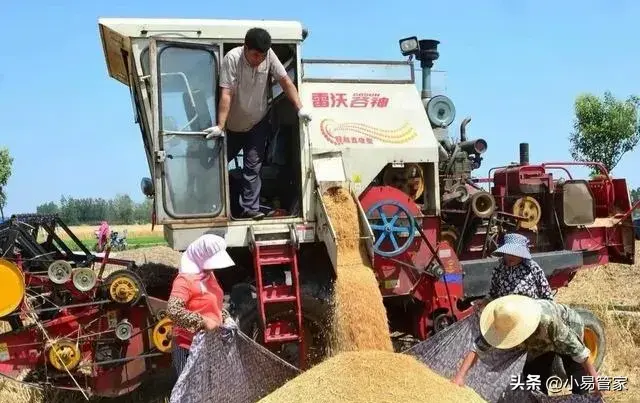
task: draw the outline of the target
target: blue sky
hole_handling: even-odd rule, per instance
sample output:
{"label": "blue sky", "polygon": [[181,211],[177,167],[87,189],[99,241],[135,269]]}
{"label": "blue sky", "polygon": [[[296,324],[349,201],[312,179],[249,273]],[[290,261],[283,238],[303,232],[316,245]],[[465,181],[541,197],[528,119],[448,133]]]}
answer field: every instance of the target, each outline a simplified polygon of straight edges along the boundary
{"label": "blue sky", "polygon": [[[141,201],[139,179],[148,174],[139,129],[135,127],[127,88],[107,76],[97,25],[98,17],[146,17],[292,19],[302,21],[311,33],[304,45],[304,58],[400,59],[397,39],[413,35],[440,40],[440,57],[435,68],[446,71],[446,89],[457,109],[455,128],[466,115],[473,119],[467,129],[469,136],[487,139],[489,146],[482,170],[518,159],[518,142],[529,141],[531,161],[570,160],[567,138],[572,126],[574,97],[581,92],[601,93],[608,89],[620,98],[640,93],[638,37],[637,30],[640,1],[489,1],[477,2],[405,1],[397,3],[380,1],[244,1],[240,2],[188,1],[51,1],[43,2],[6,2],[0,8],[0,34],[5,38],[0,66],[0,146],[8,146],[15,160],[13,177],[9,180],[7,213],[34,211],[38,204],[59,199],[62,194],[77,197],[111,197],[124,192]],[[613,172],[614,176],[627,178],[631,187],[640,187],[640,147],[625,156]],[[434,86],[443,84],[435,78]]]}

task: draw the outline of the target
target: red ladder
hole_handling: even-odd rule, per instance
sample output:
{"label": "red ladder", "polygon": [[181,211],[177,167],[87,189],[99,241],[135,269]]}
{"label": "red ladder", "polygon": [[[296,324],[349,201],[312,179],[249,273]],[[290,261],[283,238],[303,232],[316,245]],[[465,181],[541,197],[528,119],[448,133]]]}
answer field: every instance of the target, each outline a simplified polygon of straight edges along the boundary
{"label": "red ladder", "polygon": [[[288,239],[278,238],[285,233],[268,234],[270,239],[262,240],[257,239],[253,227],[249,227],[250,237],[250,248],[252,252],[256,283],[256,291],[258,303],[258,309],[261,320],[263,332],[263,340],[265,345],[298,342],[299,364],[300,369],[305,369],[306,360],[303,325],[297,252],[298,246],[295,229],[291,226],[288,235]],[[289,266],[290,270],[291,285],[285,284],[278,285],[272,284],[264,284],[263,271],[264,267],[276,265]],[[266,306],[272,304],[283,304],[285,303],[292,304],[296,318],[295,324],[285,320],[275,320],[267,321]],[[286,275],[287,268],[282,268]]]}

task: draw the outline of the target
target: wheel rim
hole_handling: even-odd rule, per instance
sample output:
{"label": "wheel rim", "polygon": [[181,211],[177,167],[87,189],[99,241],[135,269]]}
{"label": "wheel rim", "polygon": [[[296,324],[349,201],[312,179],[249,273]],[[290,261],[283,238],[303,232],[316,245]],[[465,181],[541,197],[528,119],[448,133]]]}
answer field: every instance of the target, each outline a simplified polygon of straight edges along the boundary
{"label": "wheel rim", "polygon": [[593,330],[589,328],[585,328],[584,333],[584,341],[586,346],[590,351],[589,359],[592,364],[594,364],[598,355],[598,336]]}
{"label": "wheel rim", "polygon": [[[377,203],[369,209],[366,215],[375,238],[373,247],[376,254],[385,257],[392,257],[400,254],[407,250],[412,244],[415,236],[415,223],[414,218],[406,207],[395,201],[391,200],[386,200]],[[384,251],[381,247],[386,239],[391,245],[392,250]],[[398,243],[399,238],[404,238],[404,242]],[[404,225],[398,223],[398,221],[405,223]],[[399,236],[406,233],[406,237]]]}
{"label": "wheel rim", "polygon": [[25,294],[25,286],[24,277],[18,266],[8,260],[0,259],[0,282],[3,286],[3,290],[0,294],[0,317],[3,317],[15,311],[20,305]]}
{"label": "wheel rim", "polygon": [[141,293],[141,287],[137,280],[132,276],[128,275],[128,273],[118,273],[109,284],[109,297],[115,302],[124,304],[131,303],[139,298]]}

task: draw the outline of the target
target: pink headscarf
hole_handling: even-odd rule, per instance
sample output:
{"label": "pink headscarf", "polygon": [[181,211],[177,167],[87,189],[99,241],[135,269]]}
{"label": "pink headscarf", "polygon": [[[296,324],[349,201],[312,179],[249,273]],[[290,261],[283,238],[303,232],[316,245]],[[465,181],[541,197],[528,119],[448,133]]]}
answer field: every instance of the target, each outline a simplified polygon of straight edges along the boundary
{"label": "pink headscarf", "polygon": [[213,234],[205,234],[200,237],[190,244],[182,255],[181,260],[180,268],[179,272],[183,274],[198,274],[203,272],[203,270],[212,270],[226,268],[235,265],[234,262],[226,251],[227,246],[224,238]]}
{"label": "pink headscarf", "polygon": [[110,233],[110,229],[107,221],[102,221],[99,227],[98,232],[98,237],[100,238],[104,236],[106,238],[108,238]]}

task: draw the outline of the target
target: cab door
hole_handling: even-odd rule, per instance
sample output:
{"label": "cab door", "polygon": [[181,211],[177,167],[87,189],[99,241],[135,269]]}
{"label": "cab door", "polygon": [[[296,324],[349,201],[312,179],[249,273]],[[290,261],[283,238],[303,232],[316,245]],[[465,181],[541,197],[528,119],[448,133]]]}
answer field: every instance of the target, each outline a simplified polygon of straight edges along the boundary
{"label": "cab door", "polygon": [[218,57],[220,52],[217,46],[186,42],[151,39],[149,46],[149,62],[151,74],[153,125],[155,159],[154,180],[156,192],[156,214],[159,225],[175,222],[193,222],[226,214],[225,204],[226,198],[223,169],[225,142],[223,138],[205,139],[204,130],[216,124],[217,116]]}

